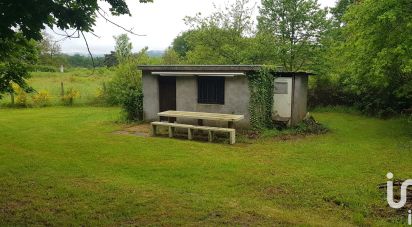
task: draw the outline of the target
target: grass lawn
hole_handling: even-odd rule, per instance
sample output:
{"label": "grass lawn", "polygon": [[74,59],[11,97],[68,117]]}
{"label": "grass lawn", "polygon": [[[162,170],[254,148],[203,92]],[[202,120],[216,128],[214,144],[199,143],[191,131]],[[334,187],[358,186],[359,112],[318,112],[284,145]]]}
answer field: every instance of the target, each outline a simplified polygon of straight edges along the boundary
{"label": "grass lawn", "polygon": [[[62,105],[61,98],[61,84],[63,81],[64,90],[66,91],[71,88],[79,92],[80,97],[76,98],[74,102],[81,105],[86,104],[93,104],[99,92],[103,87],[103,83],[107,83],[113,76],[114,72],[104,68],[97,68],[92,75],[92,70],[84,69],[73,69],[70,71],[64,73],[56,72],[32,72],[31,77],[28,81],[28,84],[33,87],[37,91],[47,91],[50,96],[50,105]],[[0,100],[0,104],[6,105],[11,103],[9,95],[5,95],[5,97]],[[28,98],[28,103],[31,104],[31,98]]]}
{"label": "grass lawn", "polygon": [[403,119],[382,120],[344,113],[316,112],[314,116],[333,131],[329,134],[283,141],[271,138],[261,139],[252,144],[227,145],[163,138],[146,138],[110,133],[123,127],[112,122],[119,118],[119,108],[63,107],[50,107],[42,109],[0,109],[0,225],[68,225],[135,225],[139,224],[170,225],[184,224],[189,225],[288,225],[292,224],[317,225],[369,225],[406,224],[406,213],[396,213],[386,205],[386,194],[378,189],[377,185],[387,181],[385,176],[388,171],[394,172],[396,178],[412,178],[412,124]]}

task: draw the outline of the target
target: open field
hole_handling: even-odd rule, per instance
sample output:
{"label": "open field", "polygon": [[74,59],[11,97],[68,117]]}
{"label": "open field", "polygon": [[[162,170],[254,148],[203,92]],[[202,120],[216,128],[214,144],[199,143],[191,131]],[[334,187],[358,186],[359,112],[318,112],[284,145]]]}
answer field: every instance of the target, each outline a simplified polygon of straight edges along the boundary
{"label": "open field", "polygon": [[[69,71],[64,73],[56,72],[31,72],[32,77],[28,80],[28,84],[33,87],[37,91],[48,91],[50,95],[50,105],[62,105],[61,98],[61,83],[63,82],[65,92],[66,91],[71,88],[79,92],[80,97],[76,98],[74,103],[79,105],[88,104],[93,104],[99,92],[102,89],[104,81],[106,83],[110,80],[114,73],[113,71],[103,68],[97,68],[92,75],[93,70],[83,69],[72,69]],[[0,104],[6,105],[10,103],[10,97],[7,95],[0,100]],[[32,99],[29,98],[29,104]]]}
{"label": "open field", "polygon": [[135,225],[140,224],[173,225],[181,224],[192,225],[276,225],[301,224],[330,226],[343,225],[381,225],[406,223],[406,213],[396,213],[386,205],[385,193],[377,189],[377,185],[386,181],[385,174],[391,170],[397,178],[412,178],[412,124],[403,119],[381,120],[345,113],[315,112],[314,116],[332,130],[330,134],[287,140],[264,138],[250,144],[227,145],[163,138],[147,138],[123,135],[113,135],[113,131],[119,130],[123,126],[112,123],[119,118],[119,108],[63,107],[50,107],[41,109],[0,109],[0,225],[25,225],[29,224],[48,225]]}

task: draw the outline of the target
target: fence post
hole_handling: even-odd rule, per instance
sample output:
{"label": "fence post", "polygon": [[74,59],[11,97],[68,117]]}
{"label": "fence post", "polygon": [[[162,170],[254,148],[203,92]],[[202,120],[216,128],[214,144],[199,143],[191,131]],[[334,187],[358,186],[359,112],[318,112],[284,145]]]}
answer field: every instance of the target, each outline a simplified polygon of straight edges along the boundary
{"label": "fence post", "polygon": [[63,98],[64,94],[64,85],[62,81],[61,83],[61,95]]}

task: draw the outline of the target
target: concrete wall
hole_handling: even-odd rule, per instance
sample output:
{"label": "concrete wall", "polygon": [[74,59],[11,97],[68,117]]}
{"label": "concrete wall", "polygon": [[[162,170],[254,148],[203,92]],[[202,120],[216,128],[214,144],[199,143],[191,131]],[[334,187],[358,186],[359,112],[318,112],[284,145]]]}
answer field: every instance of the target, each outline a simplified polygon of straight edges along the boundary
{"label": "concrete wall", "polygon": [[144,120],[147,121],[151,121],[158,120],[158,118],[157,114],[159,111],[159,93],[158,89],[159,87],[158,80],[158,76],[152,75],[143,71],[142,81],[143,85],[143,93],[144,97],[143,104],[143,108]]}
{"label": "concrete wall", "polygon": [[[197,104],[197,78],[193,76],[176,77],[176,104],[177,110],[187,111],[221,113],[234,114],[240,114],[245,116],[244,120],[235,123],[235,127],[246,128],[250,126],[250,115],[248,111],[250,95],[247,78],[243,76],[229,77],[225,78],[225,105],[211,104]],[[144,111],[144,120],[149,121],[159,120],[157,114],[159,111],[159,92],[158,77],[149,73],[144,72],[142,79],[144,99],[143,103]],[[308,76],[294,76],[294,82],[291,125],[296,125],[306,116],[307,110],[307,102],[308,80]],[[178,118],[178,122],[194,124],[198,122]],[[222,124],[217,124],[211,121],[204,121],[205,125],[218,126],[225,126]]]}
{"label": "concrete wall", "polygon": [[299,122],[303,120],[307,113],[307,104],[308,82],[308,76],[294,76],[294,84],[293,95],[292,110],[292,114],[291,125],[295,125],[299,123]]}
{"label": "concrete wall", "polygon": [[[235,114],[245,115],[245,119],[235,123],[235,127],[249,127],[249,101],[250,95],[247,78],[243,76],[229,77],[225,78],[225,105],[213,104],[201,104],[197,103],[197,77],[176,77],[176,98],[177,102],[176,104],[177,110],[187,111],[204,112]],[[205,125],[218,126],[224,126],[223,123],[219,123],[211,121],[204,121]],[[185,123],[196,123],[194,121],[178,119],[178,122]]]}
{"label": "concrete wall", "polygon": [[[176,77],[176,109],[182,111],[208,112],[215,113],[221,113],[245,115],[245,119],[235,123],[235,127],[249,127],[249,119],[250,117],[248,108],[250,95],[247,78],[243,76],[231,77],[225,77],[225,105],[213,104],[201,104],[197,103],[197,77],[193,76]],[[143,105],[144,121],[153,121],[159,119],[157,115],[159,111],[159,92],[158,77],[149,73],[143,73],[142,81],[143,83],[143,92],[144,98]],[[227,127],[224,123],[219,123],[211,121],[204,121],[205,125]],[[178,119],[178,123],[187,123],[194,124],[198,121],[192,120]]]}

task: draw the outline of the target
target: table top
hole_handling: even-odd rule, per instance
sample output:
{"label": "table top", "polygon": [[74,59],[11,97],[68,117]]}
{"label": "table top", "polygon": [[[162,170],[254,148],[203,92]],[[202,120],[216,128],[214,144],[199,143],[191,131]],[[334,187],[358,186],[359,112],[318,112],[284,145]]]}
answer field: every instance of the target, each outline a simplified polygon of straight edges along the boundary
{"label": "table top", "polygon": [[208,120],[225,121],[238,121],[244,119],[244,115],[225,114],[215,113],[199,112],[179,111],[174,111],[168,110],[170,111],[166,111],[158,113],[158,116],[165,117],[187,118],[194,119]]}

